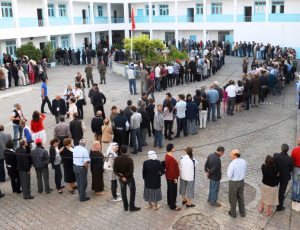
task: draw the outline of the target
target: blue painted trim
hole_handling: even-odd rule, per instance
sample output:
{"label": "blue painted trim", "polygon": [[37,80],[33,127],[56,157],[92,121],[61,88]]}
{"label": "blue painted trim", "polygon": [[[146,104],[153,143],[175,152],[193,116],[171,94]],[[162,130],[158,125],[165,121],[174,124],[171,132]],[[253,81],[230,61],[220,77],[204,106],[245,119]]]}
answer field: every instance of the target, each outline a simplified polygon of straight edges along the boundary
{"label": "blue painted trim", "polygon": [[152,18],[152,22],[155,23],[164,23],[164,22],[168,23],[175,22],[175,16],[153,16]]}
{"label": "blue painted trim", "polygon": [[102,17],[104,16],[100,17],[95,17],[94,19],[94,23],[97,24],[107,24],[108,22],[108,17]]}
{"label": "blue painted trim", "polygon": [[233,22],[234,18],[233,19],[233,15],[225,15],[223,14],[219,15],[216,14],[212,15],[207,15],[207,22]]}
{"label": "blue painted trim", "polygon": [[300,14],[269,14],[269,21],[272,22],[300,22]]}
{"label": "blue painted trim", "polygon": [[81,17],[74,17],[74,24],[78,25],[89,24],[90,24],[90,19],[88,16],[85,20],[85,24],[83,18]]}
{"label": "blue painted trim", "polygon": [[15,27],[14,23],[14,19],[10,17],[4,17],[0,18],[0,28],[13,28]]}
{"label": "blue painted trim", "polygon": [[70,24],[70,19],[67,17],[49,17],[49,25],[52,26],[68,25]]}
{"label": "blue painted trim", "polygon": [[22,27],[38,27],[38,19],[36,18],[19,18],[19,26]]}

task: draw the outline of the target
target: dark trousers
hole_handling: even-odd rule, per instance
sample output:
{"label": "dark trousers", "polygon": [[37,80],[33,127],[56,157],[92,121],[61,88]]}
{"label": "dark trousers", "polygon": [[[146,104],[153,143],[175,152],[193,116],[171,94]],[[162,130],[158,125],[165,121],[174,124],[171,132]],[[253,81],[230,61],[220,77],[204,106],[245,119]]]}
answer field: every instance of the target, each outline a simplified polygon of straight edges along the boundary
{"label": "dark trousers", "polygon": [[79,119],[83,119],[84,112],[83,111],[83,99],[79,99],[81,100],[77,100],[76,104],[78,113]]}
{"label": "dark trousers", "polygon": [[180,118],[176,117],[177,125],[177,132],[176,137],[180,137],[180,134],[183,129],[184,136],[187,136],[187,131],[186,118]]}
{"label": "dark trousers", "polygon": [[168,86],[171,87],[173,86],[173,74],[168,74],[167,77],[168,82]]}
{"label": "dark trousers", "polygon": [[54,165],[54,168],[53,166],[55,173],[55,181],[56,189],[59,190],[61,189],[62,173],[61,169],[61,165],[60,164],[58,165]]}
{"label": "dark trousers", "polygon": [[174,180],[167,180],[167,201],[168,205],[172,211],[173,210],[176,209],[177,205],[176,207],[177,190],[177,183],[174,182]]}
{"label": "dark trousers", "polygon": [[164,132],[164,136],[167,140],[167,138],[170,139],[171,137],[172,128],[173,124],[173,120],[164,120],[164,128],[165,126]]}
{"label": "dark trousers", "polygon": [[25,198],[31,197],[30,184],[30,176],[29,172],[24,171],[20,171],[22,172],[19,172],[19,175],[21,183],[23,195],[24,199]]}
{"label": "dark trousers", "polygon": [[48,97],[49,96],[45,96],[43,100],[42,98],[41,111],[41,113],[44,113],[44,107],[46,103],[47,103],[50,113],[52,109],[51,108],[51,103]]}
{"label": "dark trousers", "polygon": [[227,112],[228,115],[233,115],[234,108],[235,104],[235,97],[228,97],[228,101]]}
{"label": "dark trousers", "polygon": [[285,195],[286,189],[287,189],[288,181],[284,181],[286,182],[280,182],[279,187],[279,193],[278,195],[279,199],[279,203],[278,207],[283,207]]}
{"label": "dark trousers", "polygon": [[45,191],[47,193],[51,192],[50,191],[49,180],[49,173],[48,166],[47,168],[43,168],[39,169],[36,168],[37,183],[38,187],[38,192],[41,193],[43,192],[43,183],[44,181]]}
{"label": "dark trousers", "polygon": [[134,153],[136,153],[138,151],[142,151],[142,147],[141,134],[141,129],[139,128],[135,129],[132,129],[131,132],[131,137],[132,141],[131,139],[134,149]]}
{"label": "dark trousers", "polygon": [[8,174],[11,179],[11,186],[14,193],[17,192],[21,191],[20,186],[21,188],[20,176],[19,178],[19,173],[18,173],[16,168],[8,167],[7,168]]}
{"label": "dark trousers", "polygon": [[252,96],[248,95],[247,96],[245,95],[244,94],[244,98],[245,106],[246,110],[249,110],[250,102],[250,97]]}
{"label": "dark trousers", "polygon": [[97,111],[101,111],[102,113],[102,117],[104,121],[105,117],[106,119],[104,109],[103,105],[93,105],[94,115],[96,116]]}
{"label": "dark trousers", "polygon": [[5,182],[5,179],[6,175],[5,177],[6,173],[5,175],[4,161],[4,157],[3,159],[0,159],[0,182]]}
{"label": "dark trousers", "polygon": [[231,214],[234,216],[236,216],[236,207],[237,203],[238,203],[240,215],[243,216],[245,216],[244,197],[244,180],[240,181],[229,181],[229,201],[231,209]]}
{"label": "dark trousers", "polygon": [[151,136],[151,132],[153,136],[154,134],[154,128],[153,127],[154,117],[150,117],[150,120],[148,130],[148,135]]}
{"label": "dark trousers", "polygon": [[98,171],[100,172],[92,172],[92,190],[94,190],[96,192],[102,192],[104,189],[103,175],[103,171]]}
{"label": "dark trousers", "polygon": [[127,145],[126,142],[126,132],[127,131],[123,130],[114,129],[113,132],[114,132],[114,136],[113,141],[118,143],[119,146],[123,145]]}
{"label": "dark trousers", "polygon": [[76,178],[76,182],[78,187],[79,197],[80,201],[82,201],[86,200],[86,196],[87,180],[87,169],[84,167],[79,166],[75,165],[73,165],[73,170]]}
{"label": "dark trousers", "polygon": [[167,76],[165,76],[161,78],[161,89],[166,90],[167,88]]}
{"label": "dark trousers", "polygon": [[127,189],[127,185],[129,187],[130,191],[130,199],[129,208],[131,209],[135,207],[135,198],[136,190],[135,181],[133,177],[132,177],[125,182],[121,180],[120,179],[121,191],[122,197],[124,208],[126,211],[128,208]]}
{"label": "dark trousers", "polygon": [[118,198],[117,197],[117,180],[111,180],[111,193],[114,199]]}

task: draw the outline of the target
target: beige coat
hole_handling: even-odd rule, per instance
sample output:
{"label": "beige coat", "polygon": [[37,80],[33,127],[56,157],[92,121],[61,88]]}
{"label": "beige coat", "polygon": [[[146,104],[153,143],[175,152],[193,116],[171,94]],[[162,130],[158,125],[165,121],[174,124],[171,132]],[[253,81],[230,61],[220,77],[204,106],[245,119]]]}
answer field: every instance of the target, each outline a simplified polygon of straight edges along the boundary
{"label": "beige coat", "polygon": [[102,128],[102,142],[104,143],[108,143],[112,142],[113,138],[113,131],[111,127],[112,126],[107,125],[103,125]]}

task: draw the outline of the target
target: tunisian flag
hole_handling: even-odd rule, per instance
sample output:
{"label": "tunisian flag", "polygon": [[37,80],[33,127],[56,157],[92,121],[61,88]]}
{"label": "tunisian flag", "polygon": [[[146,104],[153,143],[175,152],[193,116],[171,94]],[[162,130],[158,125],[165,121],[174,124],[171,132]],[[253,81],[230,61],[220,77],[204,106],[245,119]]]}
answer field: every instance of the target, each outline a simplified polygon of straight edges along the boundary
{"label": "tunisian flag", "polygon": [[134,11],[133,7],[132,6],[131,13],[131,17],[132,27],[132,31],[136,30],[135,29],[135,24]]}

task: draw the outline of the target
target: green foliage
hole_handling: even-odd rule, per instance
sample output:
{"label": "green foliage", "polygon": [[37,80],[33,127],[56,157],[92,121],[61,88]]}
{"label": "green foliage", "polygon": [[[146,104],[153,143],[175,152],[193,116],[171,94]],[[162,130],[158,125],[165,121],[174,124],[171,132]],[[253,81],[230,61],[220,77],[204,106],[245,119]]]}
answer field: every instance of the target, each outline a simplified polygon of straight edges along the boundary
{"label": "green foliage", "polygon": [[17,57],[22,57],[24,55],[28,56],[28,58],[33,60],[38,61],[40,60],[42,56],[42,52],[34,46],[32,42],[27,42],[29,43],[25,44],[18,48],[16,50]]}
{"label": "green foliage", "polygon": [[[135,51],[140,54],[143,59],[152,59],[158,56],[157,51],[158,50],[163,50],[165,46],[164,45],[162,41],[157,39],[151,40],[150,39],[148,35],[142,34],[144,35],[136,36],[138,37],[133,37],[133,42],[132,40],[133,46],[133,51]],[[124,47],[126,50],[130,50],[131,48],[131,39],[129,38],[125,38],[124,41]]]}
{"label": "green foliage", "polygon": [[188,58],[188,53],[185,51],[179,51],[175,46],[171,46],[170,49],[170,51],[168,55],[168,59],[172,60],[173,61],[177,60],[175,59],[184,60]]}
{"label": "green foliage", "polygon": [[48,59],[49,60],[51,60],[53,57],[54,52],[53,52],[51,44],[51,42],[47,42],[47,43],[43,50],[42,51],[42,56]]}
{"label": "green foliage", "polygon": [[156,56],[151,57],[147,57],[143,59],[145,64],[148,65],[153,66],[158,63],[164,63],[166,61],[164,56],[159,54],[154,55]]}

